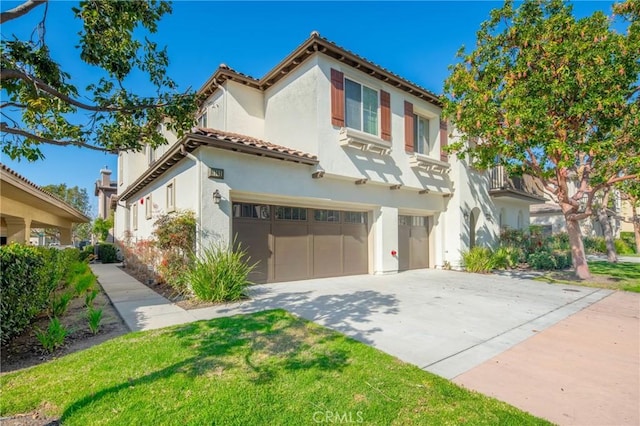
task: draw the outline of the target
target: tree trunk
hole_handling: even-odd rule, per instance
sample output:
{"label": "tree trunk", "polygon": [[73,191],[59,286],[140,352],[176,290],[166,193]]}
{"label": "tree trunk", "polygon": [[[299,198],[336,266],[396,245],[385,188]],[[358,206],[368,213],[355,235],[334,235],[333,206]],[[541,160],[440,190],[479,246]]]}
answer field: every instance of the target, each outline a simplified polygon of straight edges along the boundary
{"label": "tree trunk", "polygon": [[636,253],[640,255],[640,218],[635,212],[635,208],[634,206],[634,210],[632,218],[633,218],[633,224],[635,237],[636,249]]}
{"label": "tree trunk", "polygon": [[607,257],[609,262],[616,263],[618,260],[614,242],[613,232],[609,218],[607,212],[606,206],[602,205],[604,206],[599,206],[596,210],[598,221],[601,225],[605,241],[607,253]]}
{"label": "tree trunk", "polygon": [[586,259],[586,256],[582,239],[581,231],[577,220],[570,220],[565,215],[567,230],[571,247],[572,262],[576,276],[581,279],[589,279],[591,276]]}

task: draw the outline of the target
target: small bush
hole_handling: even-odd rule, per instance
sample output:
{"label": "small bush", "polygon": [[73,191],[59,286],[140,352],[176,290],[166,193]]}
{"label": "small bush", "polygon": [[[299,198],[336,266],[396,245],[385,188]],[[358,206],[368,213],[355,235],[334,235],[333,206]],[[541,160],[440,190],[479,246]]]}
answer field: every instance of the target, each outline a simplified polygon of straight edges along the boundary
{"label": "small bush", "polygon": [[175,250],[170,250],[165,252],[158,268],[158,271],[163,280],[180,294],[183,294],[189,291],[188,286],[188,282],[186,279],[186,272],[192,267],[193,261],[193,257],[182,254]]}
{"label": "small bush", "polygon": [[543,250],[539,250],[530,254],[527,259],[527,261],[532,268],[538,270],[550,270],[557,269],[557,265],[556,260],[553,254],[547,251]]}
{"label": "small bush", "polygon": [[49,302],[49,296],[52,291],[50,273],[47,262],[42,251],[34,247],[14,243],[0,247],[0,342],[5,342],[25,329],[37,315],[45,309]]}
{"label": "small bush", "polygon": [[634,232],[620,232],[620,237],[633,252],[634,254],[636,251],[636,244],[635,239]]}
{"label": "small bush", "polygon": [[622,255],[634,254],[633,246],[628,245],[625,240],[621,239],[615,239],[614,241],[615,249],[617,253],[617,254]]}
{"label": "small bush", "polygon": [[117,248],[112,244],[106,243],[102,243],[98,245],[98,259],[103,263],[115,263],[118,261],[117,256]]}
{"label": "small bush", "polygon": [[36,337],[46,351],[50,353],[52,352],[57,348],[63,345],[65,339],[68,334],[68,330],[63,326],[58,318],[52,318],[47,329],[48,330],[36,330]]}
{"label": "small bush", "polygon": [[92,272],[89,270],[84,273],[84,274],[76,276],[73,282],[74,290],[76,296],[80,296],[93,289],[96,283],[96,279]]}
{"label": "small bush", "polygon": [[565,232],[559,233],[548,238],[547,243],[548,247],[553,250],[565,251],[570,249],[569,235]]}
{"label": "small bush", "polygon": [[83,262],[89,262],[95,258],[94,250],[94,246],[92,245],[87,245],[80,251],[79,256],[79,260]]}
{"label": "small bush", "polygon": [[193,266],[186,273],[186,280],[190,283],[192,291],[198,299],[211,302],[234,301],[244,298],[244,289],[250,284],[247,277],[255,266],[248,263],[250,259],[246,256],[246,252],[239,247],[234,251],[220,243],[205,250],[200,258],[194,259]]}
{"label": "small bush", "polygon": [[85,294],[85,306],[89,307],[93,305],[93,301],[94,301],[98,294],[98,290],[97,289],[93,289],[93,290]]}
{"label": "small bush", "polygon": [[556,269],[566,269],[572,267],[572,259],[570,251],[555,251],[553,255],[556,265]]}
{"label": "small bush", "polygon": [[606,247],[605,239],[602,237],[583,237],[583,243],[586,253],[598,253],[602,254],[607,252]]}
{"label": "small bush", "polygon": [[495,269],[506,269],[515,267],[519,262],[520,255],[520,251],[513,247],[499,247],[492,255],[492,264]]}
{"label": "small bush", "polygon": [[462,263],[468,272],[483,273],[487,273],[496,268],[495,265],[490,248],[475,246],[471,250],[462,252]]}
{"label": "small bush", "polygon": [[95,309],[92,307],[88,307],[87,312],[88,324],[90,330],[94,335],[98,333],[100,327],[100,323],[102,318],[103,310],[101,309]]}
{"label": "small bush", "polygon": [[57,296],[52,295],[50,307],[51,316],[56,317],[60,317],[66,313],[69,303],[73,297],[73,293],[65,292]]}

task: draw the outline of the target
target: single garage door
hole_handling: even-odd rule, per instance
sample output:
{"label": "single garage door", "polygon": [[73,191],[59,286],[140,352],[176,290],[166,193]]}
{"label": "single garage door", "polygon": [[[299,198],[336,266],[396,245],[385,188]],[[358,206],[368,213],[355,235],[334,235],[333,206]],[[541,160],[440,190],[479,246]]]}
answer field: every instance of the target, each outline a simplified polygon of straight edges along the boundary
{"label": "single garage door", "polygon": [[400,270],[419,269],[429,267],[429,246],[428,223],[428,218],[421,216],[412,216],[400,215],[398,218],[398,257]]}
{"label": "single garage door", "polygon": [[233,228],[237,243],[247,250],[252,262],[260,262],[251,276],[253,282],[273,282],[368,273],[368,232],[366,212],[306,208],[285,206],[275,206],[246,203],[233,203]]}

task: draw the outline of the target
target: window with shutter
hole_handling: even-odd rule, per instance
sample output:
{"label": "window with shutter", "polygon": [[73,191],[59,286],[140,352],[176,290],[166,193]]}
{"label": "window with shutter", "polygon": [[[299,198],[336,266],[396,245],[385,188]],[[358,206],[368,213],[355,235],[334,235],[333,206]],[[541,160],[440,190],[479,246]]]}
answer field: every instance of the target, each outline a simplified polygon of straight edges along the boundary
{"label": "window with shutter", "polygon": [[413,152],[414,148],[414,121],[413,104],[405,100],[404,106],[405,136],[405,151],[409,152]]}
{"label": "window with shutter", "polygon": [[391,141],[391,116],[390,97],[390,93],[381,90],[380,93],[381,117],[381,138],[386,141]]}
{"label": "window with shutter", "polygon": [[345,104],[345,121],[346,127],[361,131],[375,136],[379,135],[378,112],[379,104],[379,96],[377,91],[354,81],[345,78],[344,82]]}
{"label": "window with shutter", "polygon": [[337,70],[331,68],[331,103],[332,125],[340,127],[344,127],[345,123],[345,112],[344,108],[345,104],[344,97],[344,74]]}

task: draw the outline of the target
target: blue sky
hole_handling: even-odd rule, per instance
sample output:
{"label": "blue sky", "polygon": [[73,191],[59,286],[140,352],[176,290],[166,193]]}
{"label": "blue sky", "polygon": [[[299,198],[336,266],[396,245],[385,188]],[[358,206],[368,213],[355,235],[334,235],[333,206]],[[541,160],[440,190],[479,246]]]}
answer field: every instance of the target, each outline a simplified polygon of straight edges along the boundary
{"label": "blue sky", "polygon": [[[167,45],[171,61],[169,73],[182,89],[198,89],[221,63],[259,79],[307,38],[313,29],[337,44],[386,68],[436,93],[440,93],[450,65],[455,62],[455,54],[462,44],[470,48],[475,44],[475,33],[490,11],[501,6],[503,2],[483,1],[360,2],[242,2],[174,1],[172,14],[164,17],[153,39],[161,46]],[[3,154],[1,161],[38,185],[65,183],[87,188],[94,207],[98,204],[93,194],[93,186],[104,166],[116,171],[116,156],[76,148],[44,147],[45,160],[33,163],[13,161]],[[80,23],[73,18],[71,9],[76,2],[52,1],[48,13],[46,38],[54,57],[72,77],[79,89],[90,83],[95,71],[80,61],[76,45]],[[21,38],[28,37],[41,17],[45,7],[38,7],[25,17],[14,20],[2,27],[2,36],[5,40],[13,34]],[[606,1],[595,2],[579,1],[573,3],[575,16],[586,16],[600,9],[609,15],[612,2]],[[21,3],[2,0],[2,11]]]}

